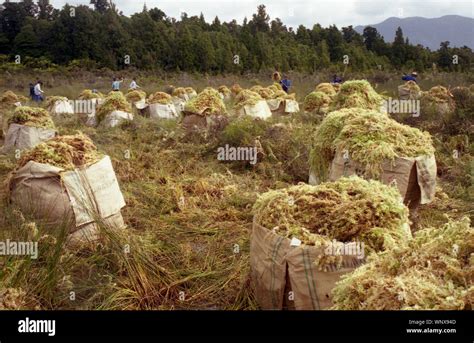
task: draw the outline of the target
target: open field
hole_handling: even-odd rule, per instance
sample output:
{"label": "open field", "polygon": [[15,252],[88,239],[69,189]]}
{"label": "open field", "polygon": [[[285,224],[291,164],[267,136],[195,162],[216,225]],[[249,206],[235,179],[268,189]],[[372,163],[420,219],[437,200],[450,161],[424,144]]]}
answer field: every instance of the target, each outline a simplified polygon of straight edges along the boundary
{"label": "open field", "polygon": [[[60,227],[56,232],[46,232],[38,223],[35,233],[28,218],[7,204],[6,188],[1,186],[0,240],[41,239],[40,259],[29,261],[14,257],[0,258],[0,290],[14,288],[19,293],[14,296],[17,308],[40,309],[212,309],[245,310],[258,308],[250,288],[249,277],[249,240],[253,217],[252,206],[260,193],[307,181],[309,152],[319,120],[301,112],[290,117],[273,118],[250,128],[236,126],[233,132],[187,135],[177,122],[144,118],[138,115],[134,121],[112,129],[86,127],[75,115],[54,119],[60,134],[72,134],[79,130],[91,137],[99,149],[110,156],[127,204],[122,213],[128,228],[126,234],[117,234],[102,228],[105,238],[101,244],[72,251],[65,249]],[[443,126],[443,118],[418,118],[412,125],[428,129],[433,136],[437,150],[439,189],[434,203],[421,206],[416,224],[418,228],[442,225],[450,218],[474,217],[473,197],[474,191],[474,146],[472,108],[471,114],[462,125],[456,125],[456,119]],[[62,95],[74,100],[83,89],[97,89],[106,94],[110,88],[110,75],[77,74],[73,77],[32,73],[28,75],[10,75],[0,81],[0,93],[8,89],[26,95],[28,82],[41,78],[47,95]],[[245,89],[257,84],[266,85],[271,83],[269,76],[229,77],[195,76],[183,74],[167,77],[138,75],[137,81],[148,94],[162,89],[167,85],[194,87],[198,92],[208,86],[231,85],[238,82]],[[221,162],[216,157],[216,148],[228,144],[251,144],[258,136],[263,147],[265,156],[254,166],[240,162]],[[424,91],[434,85],[467,86],[473,84],[474,76],[451,73],[421,76],[420,86]],[[346,78],[367,78],[381,94],[395,97],[400,75],[375,74],[371,75],[345,75]],[[330,74],[306,76],[290,74],[299,103],[318,83],[327,81]],[[4,182],[16,163],[15,155],[0,155],[0,179]],[[461,158],[452,158],[453,143],[457,148],[455,136],[462,140]],[[72,290],[76,297],[71,300]]]}

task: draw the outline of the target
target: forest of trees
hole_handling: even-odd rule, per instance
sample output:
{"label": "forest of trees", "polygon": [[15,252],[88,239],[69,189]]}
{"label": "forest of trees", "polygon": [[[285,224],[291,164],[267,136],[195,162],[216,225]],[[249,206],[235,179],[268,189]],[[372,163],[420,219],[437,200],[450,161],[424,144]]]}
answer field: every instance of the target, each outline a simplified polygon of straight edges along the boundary
{"label": "forest of trees", "polygon": [[[316,23],[311,29],[300,25],[296,30],[289,28],[278,18],[271,20],[264,5],[260,5],[250,19],[245,18],[241,25],[236,21],[222,22],[216,17],[212,23],[207,23],[202,16],[189,16],[183,12],[179,20],[169,17],[158,8],[146,9],[127,18],[110,0],[90,0],[91,7],[85,5],[75,6],[66,5],[61,9],[54,8],[48,0],[25,0],[20,2],[5,1],[0,8],[0,63],[15,63],[20,56],[21,64],[38,68],[46,68],[56,65],[75,66],[88,69],[107,68],[114,70],[129,68],[215,73],[239,73],[273,69],[285,71],[291,70],[311,73],[322,69],[363,71],[378,68],[386,70],[397,69],[422,71],[431,68],[434,62],[439,70],[467,71],[474,60],[473,52],[469,47],[449,48],[449,42],[442,42],[438,51],[431,51],[423,46],[410,44],[399,27],[393,42],[385,42],[375,28],[367,27],[361,35],[350,26],[339,29],[335,26],[324,28]],[[458,64],[452,64],[452,55],[458,55]]]}

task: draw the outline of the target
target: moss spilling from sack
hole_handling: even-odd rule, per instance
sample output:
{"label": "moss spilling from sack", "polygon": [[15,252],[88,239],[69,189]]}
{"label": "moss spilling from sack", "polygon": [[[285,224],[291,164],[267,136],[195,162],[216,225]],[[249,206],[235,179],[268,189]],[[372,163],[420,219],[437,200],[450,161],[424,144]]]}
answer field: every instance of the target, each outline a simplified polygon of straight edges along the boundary
{"label": "moss spilling from sack", "polygon": [[377,116],[371,113],[362,113],[348,120],[335,140],[334,144],[339,151],[348,151],[350,158],[359,163],[365,166],[365,175],[369,177],[378,178],[382,171],[382,163],[387,160],[393,160],[398,157],[415,157],[425,155],[431,155],[435,152],[430,134],[409,126],[401,124],[394,120],[386,116]]}
{"label": "moss spilling from sack", "polygon": [[226,109],[224,104],[218,91],[211,88],[207,88],[204,90],[195,97],[186,103],[184,111],[194,114],[205,115],[213,115],[226,114]]}
{"label": "moss spilling from sack", "polygon": [[403,86],[405,86],[403,87],[410,91],[410,93],[414,93],[417,94],[421,92],[421,90],[417,83],[415,81],[409,80],[411,81],[407,81]]}
{"label": "moss spilling from sack", "polygon": [[231,91],[227,86],[223,85],[222,85],[218,87],[218,91],[225,96],[229,96],[231,95]]}
{"label": "moss spilling from sack", "polygon": [[253,106],[257,104],[259,102],[263,100],[263,98],[256,92],[249,90],[245,89],[247,90],[243,90],[236,96],[235,101],[235,106],[234,104],[235,109],[240,109],[244,107],[245,106]]}
{"label": "moss spilling from sack", "polygon": [[451,93],[450,93],[448,89],[442,86],[435,86],[430,89],[425,95],[427,99],[436,103],[446,103],[451,101],[453,97]]}
{"label": "moss spilling from sack", "polygon": [[103,155],[98,152],[96,147],[90,138],[81,133],[77,133],[79,134],[66,136],[59,136],[38,145],[24,154],[18,163],[18,169],[25,165],[30,161],[34,161],[40,163],[47,164],[67,170],[72,170],[77,167],[90,165],[100,160]]}
{"label": "moss spilling from sack", "polygon": [[343,277],[333,291],[334,310],[473,310],[474,300],[474,276],[473,272],[474,260],[474,230],[470,225],[469,218],[465,217],[461,220],[449,222],[440,228],[430,228],[419,230],[408,246],[400,246],[370,258],[369,262]]}
{"label": "moss spilling from sack", "polygon": [[272,99],[287,100],[296,100],[296,95],[295,93],[287,94],[285,91],[281,90],[277,90],[276,92],[275,90],[272,96]]}
{"label": "moss spilling from sack", "polygon": [[28,126],[43,128],[54,129],[55,127],[54,123],[51,118],[51,117],[46,109],[34,107],[21,106],[16,108],[8,120],[8,124],[14,124],[12,123]]}
{"label": "moss spilling from sack", "polygon": [[133,103],[146,99],[146,92],[145,92],[141,90],[132,90],[128,92],[127,93],[125,96],[128,102],[132,102]]}
{"label": "moss spilling from sack", "polygon": [[325,112],[331,102],[331,98],[330,97],[327,93],[320,91],[316,91],[309,93],[305,98],[303,103],[303,107],[305,111],[311,112],[315,111],[320,112]]}
{"label": "moss spilling from sack", "polygon": [[187,94],[190,95],[195,95],[198,93],[193,89],[195,88],[190,87],[186,87],[185,89]]}
{"label": "moss spilling from sack", "polygon": [[368,81],[364,80],[354,80],[343,83],[339,91],[335,97],[331,109],[335,110],[345,108],[362,108],[366,109],[379,110],[383,101],[383,97],[374,90]]}
{"label": "moss spilling from sack", "polygon": [[103,94],[99,92],[95,92],[95,94],[92,90],[88,89],[85,89],[80,93],[79,98],[81,100],[87,100],[103,98],[104,96]]}
{"label": "moss spilling from sack", "polygon": [[276,83],[276,82],[271,85],[266,88],[268,88],[274,92],[283,91],[283,89],[280,83]]}
{"label": "moss spilling from sack", "polygon": [[5,91],[0,98],[0,103],[9,104],[7,105],[12,105],[18,102],[23,102],[27,101],[27,98],[23,96],[20,96],[11,91],[7,90],[9,91]]}
{"label": "moss spilling from sack", "polygon": [[326,94],[331,97],[331,98],[335,96],[337,92],[333,85],[329,83],[321,83],[317,85],[315,89],[315,92],[322,92]]}
{"label": "moss spilling from sack", "polygon": [[234,96],[240,93],[243,89],[239,84],[234,84],[233,86],[232,84],[231,91]]}
{"label": "moss spilling from sack", "polygon": [[148,103],[151,104],[157,103],[162,104],[170,104],[172,101],[172,96],[166,93],[162,92],[157,92],[155,93],[150,95],[148,99]]}
{"label": "moss spilling from sack", "polygon": [[112,91],[104,100],[104,102],[98,107],[97,112],[97,117],[99,124],[106,116],[115,111],[122,111],[128,113],[132,113],[132,109],[129,103],[123,94],[123,93],[115,91],[116,92]]}
{"label": "moss spilling from sack", "polygon": [[57,102],[62,101],[60,102],[64,101],[68,102],[68,98],[67,97],[59,96],[48,96],[46,99],[45,104],[45,108],[49,108],[48,109],[52,108],[55,104]]}
{"label": "moss spilling from sack", "polygon": [[311,171],[317,175],[321,181],[327,180],[329,167],[335,155],[336,150],[335,141],[348,120],[362,114],[378,117],[387,116],[377,111],[368,110],[353,108],[343,109],[329,113],[324,119],[316,132],[313,147],[310,153],[310,163]]}
{"label": "moss spilling from sack", "polygon": [[176,97],[182,98],[184,99],[186,97],[188,93],[184,87],[176,87],[178,88],[174,88],[171,94]]}
{"label": "moss spilling from sack", "polygon": [[[365,254],[387,250],[399,246],[405,246],[411,237],[408,224],[408,211],[401,201],[399,193],[396,187],[388,186],[374,180],[367,181],[355,176],[347,178],[342,178],[335,182],[324,183],[317,186],[313,186],[302,184],[284,189],[271,191],[261,195],[254,206],[255,219],[257,223],[288,238],[296,237],[306,244],[325,247],[333,240],[341,242],[352,242],[356,241],[365,243]],[[341,256],[327,256],[320,261],[324,263],[340,261]]]}
{"label": "moss spilling from sack", "polygon": [[259,85],[257,85],[250,88],[250,91],[254,92],[258,94],[263,98],[261,99],[272,99],[274,94],[274,91],[268,88],[265,88]]}

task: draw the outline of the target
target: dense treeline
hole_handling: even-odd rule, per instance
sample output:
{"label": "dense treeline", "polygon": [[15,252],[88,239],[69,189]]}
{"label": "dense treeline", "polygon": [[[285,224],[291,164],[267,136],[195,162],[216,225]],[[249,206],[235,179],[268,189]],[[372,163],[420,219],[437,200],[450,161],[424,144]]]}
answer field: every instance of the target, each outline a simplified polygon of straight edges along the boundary
{"label": "dense treeline", "polygon": [[[279,18],[271,20],[264,5],[259,6],[252,18],[239,25],[236,20],[222,23],[217,16],[212,23],[207,23],[202,16],[189,16],[183,12],[179,21],[169,17],[158,8],[146,9],[129,17],[123,15],[110,0],[91,0],[92,8],[84,5],[76,6],[65,5],[62,9],[55,9],[48,0],[25,0],[21,2],[4,2],[0,10],[0,62],[4,65],[20,61],[20,65],[41,68],[47,68],[58,64],[92,69],[99,68],[121,69],[132,67],[143,69],[159,69],[167,71],[188,71],[192,72],[227,73],[257,72],[265,69],[293,70],[308,72],[324,69],[362,71],[377,68],[383,69],[426,70],[436,64],[438,69],[464,71],[469,69],[474,58],[473,52],[469,47],[449,48],[449,42],[443,42],[438,51],[432,51],[419,45],[410,44],[399,27],[393,42],[385,42],[375,28],[367,27],[362,35],[356,32],[351,25],[340,30],[335,26],[324,28],[316,23],[311,29],[301,25],[295,30],[286,27]],[[453,63],[453,55],[458,55],[458,64]]]}

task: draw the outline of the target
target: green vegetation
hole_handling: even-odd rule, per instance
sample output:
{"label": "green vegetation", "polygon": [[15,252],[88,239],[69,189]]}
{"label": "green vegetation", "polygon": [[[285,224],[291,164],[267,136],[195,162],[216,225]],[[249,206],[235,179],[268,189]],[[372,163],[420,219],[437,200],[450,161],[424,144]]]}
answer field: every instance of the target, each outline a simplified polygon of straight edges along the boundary
{"label": "green vegetation", "polygon": [[55,125],[49,114],[45,109],[34,107],[20,106],[15,109],[11,115],[8,120],[8,124],[16,123],[22,125],[43,128],[55,129]]}

